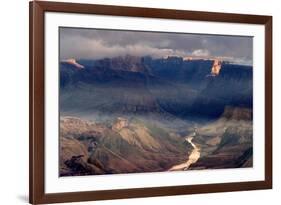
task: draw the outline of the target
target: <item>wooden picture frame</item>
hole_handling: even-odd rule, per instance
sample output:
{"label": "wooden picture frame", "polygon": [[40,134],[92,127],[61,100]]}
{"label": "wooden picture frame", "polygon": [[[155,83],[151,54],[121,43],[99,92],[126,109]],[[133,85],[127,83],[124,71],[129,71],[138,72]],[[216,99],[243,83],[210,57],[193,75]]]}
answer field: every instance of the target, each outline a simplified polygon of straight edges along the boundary
{"label": "wooden picture frame", "polygon": [[[272,189],[272,17],[268,16],[222,13],[191,11],[127,7],[97,5],[87,4],[65,3],[38,1],[34,1],[29,3],[30,36],[29,34],[30,50],[30,75],[30,106],[30,122],[29,157],[30,163],[29,170],[29,193],[30,203],[34,204],[81,201],[145,197],[190,194],[218,192],[240,191],[245,190]],[[45,193],[45,183],[44,178],[45,174],[44,167],[45,146],[44,142],[45,122],[45,114],[44,110],[45,102],[45,63],[44,54],[45,50],[44,37],[44,16],[46,12],[62,12],[80,14],[92,14],[118,16],[151,18],[164,19],[187,20],[214,22],[239,23],[254,24],[265,26],[265,48],[264,52],[265,58],[264,72],[265,84],[265,142],[264,146],[265,152],[265,180],[258,181],[223,183],[173,186],[142,188],[76,192],[64,193]]]}

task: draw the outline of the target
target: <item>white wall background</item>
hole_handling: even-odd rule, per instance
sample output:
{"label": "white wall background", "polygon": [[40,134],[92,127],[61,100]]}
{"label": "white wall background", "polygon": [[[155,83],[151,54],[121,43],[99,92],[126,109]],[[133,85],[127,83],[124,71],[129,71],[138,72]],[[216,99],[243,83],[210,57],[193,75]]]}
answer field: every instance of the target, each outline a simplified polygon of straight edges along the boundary
{"label": "white wall background", "polygon": [[[10,1],[6,0],[1,2],[0,21],[1,25],[0,38],[0,128],[0,155],[0,204],[27,204],[28,197],[28,79],[28,0],[14,0]],[[281,100],[278,87],[281,87],[281,80],[278,79],[281,74],[281,64],[278,58],[281,54],[281,7],[278,0],[237,0],[233,1],[225,0],[115,0],[71,0],[74,2],[80,2],[102,4],[165,8],[225,12],[273,15],[273,55],[274,115],[273,119],[274,159],[274,190],[240,192],[190,195],[184,196],[163,197],[119,200],[109,201],[78,203],[72,204],[89,204],[104,205],[113,204],[120,205],[160,204],[164,205],[169,204],[206,204],[227,205],[248,203],[255,204],[278,204],[281,200],[281,162],[280,164],[281,150],[279,147],[281,140],[280,131],[278,130]]]}

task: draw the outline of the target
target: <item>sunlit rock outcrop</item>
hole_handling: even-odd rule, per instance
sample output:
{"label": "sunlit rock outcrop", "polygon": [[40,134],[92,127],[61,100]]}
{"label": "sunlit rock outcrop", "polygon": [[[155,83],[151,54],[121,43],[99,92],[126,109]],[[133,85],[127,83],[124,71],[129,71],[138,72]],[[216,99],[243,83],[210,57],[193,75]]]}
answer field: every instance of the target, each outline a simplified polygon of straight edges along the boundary
{"label": "sunlit rock outcrop", "polygon": [[61,61],[72,65],[73,65],[77,68],[79,69],[83,69],[84,67],[84,66],[76,62],[76,60],[72,58],[68,59]]}
{"label": "sunlit rock outcrop", "polygon": [[122,129],[123,128],[128,126],[128,120],[124,118],[118,117],[115,123],[113,124],[112,129],[116,131],[118,131]]}
{"label": "sunlit rock outcrop", "polygon": [[216,59],[215,58],[213,66],[211,70],[211,74],[212,76],[216,76],[220,74],[219,73],[221,69],[222,62],[220,60]]}

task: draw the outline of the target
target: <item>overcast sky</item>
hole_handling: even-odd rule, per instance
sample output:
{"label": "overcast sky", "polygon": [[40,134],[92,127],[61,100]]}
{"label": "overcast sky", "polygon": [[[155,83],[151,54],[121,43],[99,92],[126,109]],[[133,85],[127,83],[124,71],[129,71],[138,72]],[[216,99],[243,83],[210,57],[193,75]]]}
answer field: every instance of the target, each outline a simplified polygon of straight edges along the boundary
{"label": "overcast sky", "polygon": [[98,59],[106,57],[113,57],[126,55],[145,56],[149,55],[155,58],[178,55],[177,56],[187,57],[189,56],[207,58],[211,58],[218,57],[230,61],[243,64],[252,64],[253,46],[252,37],[230,36],[209,35],[169,33],[128,31],[105,30],[73,28],[60,28],[60,60],[71,58],[80,59]]}

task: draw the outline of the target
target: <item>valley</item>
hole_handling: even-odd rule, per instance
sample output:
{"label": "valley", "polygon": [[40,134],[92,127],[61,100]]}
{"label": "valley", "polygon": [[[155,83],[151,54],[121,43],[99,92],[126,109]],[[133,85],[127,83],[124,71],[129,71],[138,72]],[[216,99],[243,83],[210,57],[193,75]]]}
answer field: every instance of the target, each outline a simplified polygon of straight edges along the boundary
{"label": "valley", "polygon": [[174,56],[166,58],[139,57],[126,55],[122,57],[110,58],[95,60],[83,59],[77,60],[73,59],[62,61],[60,67],[60,176],[74,176],[112,174],[154,172],[253,167],[252,95],[252,70],[251,66],[232,64],[228,62],[207,59],[198,59],[192,60]]}

